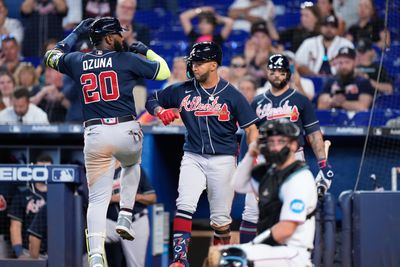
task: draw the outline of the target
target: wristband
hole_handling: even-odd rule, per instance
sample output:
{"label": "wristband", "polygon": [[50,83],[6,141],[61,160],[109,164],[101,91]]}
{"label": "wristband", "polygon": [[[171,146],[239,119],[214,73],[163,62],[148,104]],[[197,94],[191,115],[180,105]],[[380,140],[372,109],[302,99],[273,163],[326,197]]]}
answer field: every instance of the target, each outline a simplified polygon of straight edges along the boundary
{"label": "wristband", "polygon": [[269,236],[263,243],[268,245],[275,246],[280,246],[283,244],[278,243],[274,238],[272,234],[272,230]]}

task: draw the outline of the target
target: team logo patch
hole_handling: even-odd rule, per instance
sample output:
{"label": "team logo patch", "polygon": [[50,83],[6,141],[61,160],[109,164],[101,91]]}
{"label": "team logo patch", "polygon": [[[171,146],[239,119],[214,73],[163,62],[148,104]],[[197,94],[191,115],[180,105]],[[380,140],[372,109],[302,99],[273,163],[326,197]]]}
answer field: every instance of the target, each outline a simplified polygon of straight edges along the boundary
{"label": "team logo patch", "polygon": [[300,213],[305,210],[305,205],[303,201],[299,199],[294,199],[290,204],[290,210],[294,212],[295,213]]}
{"label": "team logo patch", "polygon": [[180,112],[184,109],[185,111],[190,112],[194,111],[194,115],[198,117],[209,116],[217,116],[219,121],[230,121],[230,112],[227,104],[225,102],[224,104],[218,103],[219,95],[210,103],[205,104],[201,103],[201,97],[196,96],[190,101],[190,95],[188,95],[181,102],[179,110]]}
{"label": "team logo patch", "polygon": [[284,105],[280,107],[274,108],[271,103],[266,104],[262,105],[261,104],[257,106],[256,111],[257,116],[261,119],[262,119],[266,117],[268,119],[266,120],[271,120],[281,118],[289,118],[290,122],[294,122],[298,121],[300,113],[299,114],[298,108],[296,105],[290,106],[289,104],[289,100],[285,101]]}

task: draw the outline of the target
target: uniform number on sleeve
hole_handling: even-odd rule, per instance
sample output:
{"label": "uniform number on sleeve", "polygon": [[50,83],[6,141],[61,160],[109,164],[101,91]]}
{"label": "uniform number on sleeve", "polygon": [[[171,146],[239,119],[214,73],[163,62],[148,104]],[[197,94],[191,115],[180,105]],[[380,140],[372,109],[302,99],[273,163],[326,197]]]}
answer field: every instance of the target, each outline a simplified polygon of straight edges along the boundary
{"label": "uniform number on sleeve", "polygon": [[94,73],[86,73],[80,76],[80,80],[82,87],[85,104],[89,104],[94,102],[98,102],[101,100],[108,101],[112,101],[118,99],[120,95],[119,93],[119,89],[117,75],[116,71],[103,71],[97,75]]}

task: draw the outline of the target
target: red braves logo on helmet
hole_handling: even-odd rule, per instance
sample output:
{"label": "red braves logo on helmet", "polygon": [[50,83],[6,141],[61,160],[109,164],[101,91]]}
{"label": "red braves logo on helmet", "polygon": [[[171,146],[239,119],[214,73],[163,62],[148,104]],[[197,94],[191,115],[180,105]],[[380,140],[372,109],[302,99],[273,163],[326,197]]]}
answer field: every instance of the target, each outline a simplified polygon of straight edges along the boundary
{"label": "red braves logo on helmet", "polygon": [[272,107],[272,103],[270,103],[262,105],[258,105],[256,111],[257,116],[261,119],[266,117],[268,119],[266,120],[271,120],[281,118],[289,118],[291,122],[296,122],[298,119],[300,114],[296,105],[290,106],[289,104],[289,100],[287,100],[284,104],[283,106],[279,107],[276,108]]}
{"label": "red braves logo on helmet", "polygon": [[226,103],[222,104],[218,103],[219,97],[217,97],[210,103],[205,104],[201,103],[201,97],[196,96],[190,101],[190,94],[182,100],[179,110],[181,113],[182,109],[188,112],[194,111],[194,116],[217,116],[219,121],[229,121],[230,117],[230,112]]}

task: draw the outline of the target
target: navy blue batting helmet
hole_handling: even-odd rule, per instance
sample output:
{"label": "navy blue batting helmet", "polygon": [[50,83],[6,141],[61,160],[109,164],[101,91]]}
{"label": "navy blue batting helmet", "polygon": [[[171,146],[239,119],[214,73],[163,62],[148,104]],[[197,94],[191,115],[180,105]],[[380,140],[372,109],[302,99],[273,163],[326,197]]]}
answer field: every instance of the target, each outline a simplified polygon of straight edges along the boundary
{"label": "navy blue batting helmet", "polygon": [[213,42],[201,42],[194,44],[191,49],[190,53],[188,57],[186,57],[187,63],[187,74],[188,78],[192,78],[194,77],[192,69],[192,62],[211,61],[215,61],[219,65],[223,64],[222,63],[222,51],[221,47],[217,44]]}
{"label": "navy blue batting helmet", "polygon": [[92,43],[96,45],[97,44],[101,41],[103,37],[112,34],[116,34],[121,33],[128,30],[122,28],[118,19],[114,17],[103,17],[97,19],[91,24],[89,34],[90,39]]}

